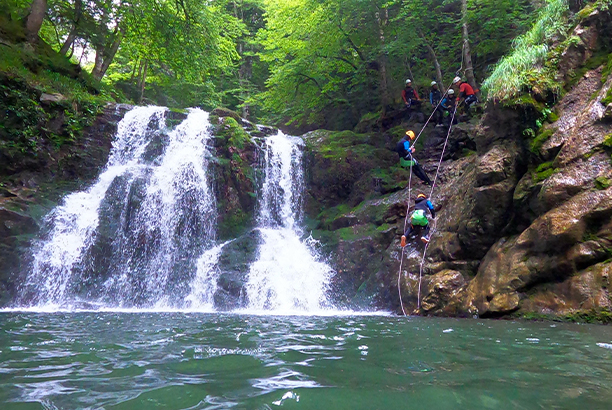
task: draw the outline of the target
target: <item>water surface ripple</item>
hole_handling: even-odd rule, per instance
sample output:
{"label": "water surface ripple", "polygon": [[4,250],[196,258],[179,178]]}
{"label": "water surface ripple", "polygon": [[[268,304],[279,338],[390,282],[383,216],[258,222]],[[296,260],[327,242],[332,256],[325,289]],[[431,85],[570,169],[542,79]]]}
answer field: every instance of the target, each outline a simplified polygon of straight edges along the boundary
{"label": "water surface ripple", "polygon": [[612,327],[496,321],[410,318],[381,316],[311,317],[304,316],[284,317],[190,313],[127,313],[105,312],[55,313],[0,312],[0,400],[3,409],[272,409],[276,408],[307,409],[611,409],[612,402]]}

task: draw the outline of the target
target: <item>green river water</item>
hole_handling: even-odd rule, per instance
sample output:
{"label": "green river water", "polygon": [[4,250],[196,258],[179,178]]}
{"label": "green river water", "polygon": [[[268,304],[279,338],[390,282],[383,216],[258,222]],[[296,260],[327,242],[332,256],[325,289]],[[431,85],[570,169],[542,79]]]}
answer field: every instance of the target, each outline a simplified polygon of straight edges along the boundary
{"label": "green river water", "polygon": [[526,322],[413,318],[386,316],[262,316],[232,314],[95,312],[59,313],[3,312],[0,316],[0,408],[4,410],[21,409],[321,409],[612,409],[612,327]]}

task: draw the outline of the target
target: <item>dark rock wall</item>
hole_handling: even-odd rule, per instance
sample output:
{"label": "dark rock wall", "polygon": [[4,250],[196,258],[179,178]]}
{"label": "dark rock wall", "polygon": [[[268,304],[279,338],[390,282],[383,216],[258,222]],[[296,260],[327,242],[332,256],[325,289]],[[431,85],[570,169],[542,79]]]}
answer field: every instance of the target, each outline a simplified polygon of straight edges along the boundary
{"label": "dark rock wall", "polygon": [[106,164],[117,123],[129,107],[123,106],[109,105],[93,125],[87,128],[73,143],[64,145],[59,149],[41,147],[35,159],[27,158],[16,160],[5,159],[5,170],[0,177],[0,305],[5,305],[14,297],[18,283],[22,282],[29,262],[27,251],[32,240],[39,231],[45,215],[56,205],[63,195],[88,185],[97,177],[101,168]]}

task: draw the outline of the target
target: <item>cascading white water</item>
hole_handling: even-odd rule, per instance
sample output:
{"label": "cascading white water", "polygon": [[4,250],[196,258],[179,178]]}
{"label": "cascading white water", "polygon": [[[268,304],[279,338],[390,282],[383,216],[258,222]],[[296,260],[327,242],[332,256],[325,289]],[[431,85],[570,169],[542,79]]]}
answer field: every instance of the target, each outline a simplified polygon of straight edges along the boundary
{"label": "cascading white water", "polygon": [[164,134],[167,109],[158,107],[138,107],[127,113],[120,123],[107,166],[95,184],[87,190],[69,195],[47,218],[46,222],[50,227],[48,238],[39,242],[35,249],[32,270],[25,287],[25,304],[32,298],[37,306],[56,305],[69,307],[82,301],[117,307],[146,306],[172,306],[183,301],[179,296],[202,253],[211,246],[215,235],[216,207],[207,174],[207,142],[211,136],[207,113],[197,109],[190,109],[187,119],[168,134]]}
{"label": "cascading white water", "polygon": [[332,269],[319,258],[314,249],[312,238],[302,240],[303,232],[299,224],[302,211],[304,176],[302,162],[301,139],[287,136],[281,132],[266,139],[265,178],[263,186],[258,221],[262,241],[259,248],[258,259],[251,265],[246,290],[248,302],[248,310],[269,310],[279,312],[297,311],[314,313],[330,307],[327,294]]}
{"label": "cascading white water", "polygon": [[196,275],[190,285],[190,293],[185,299],[188,308],[200,311],[215,311],[214,295],[218,288],[217,284],[219,273],[217,264],[224,246],[229,242],[225,242],[210,249],[204,252],[198,260]]}
{"label": "cascading white water", "polygon": [[301,139],[279,133],[265,139],[265,177],[261,190],[256,231],[222,244],[216,244],[217,205],[209,175],[211,131],[207,113],[197,109],[190,109],[187,117],[171,131],[166,125],[170,112],[162,107],[139,107],[128,112],[120,123],[106,168],[89,189],[68,195],[46,218],[47,234],[33,246],[32,270],[22,290],[18,306],[47,309],[101,308],[120,309],[182,309],[204,311],[245,307],[248,312],[263,311],[278,313],[318,313],[331,307],[326,295],[332,271],[317,255],[312,238],[305,238],[301,226],[304,184]]}

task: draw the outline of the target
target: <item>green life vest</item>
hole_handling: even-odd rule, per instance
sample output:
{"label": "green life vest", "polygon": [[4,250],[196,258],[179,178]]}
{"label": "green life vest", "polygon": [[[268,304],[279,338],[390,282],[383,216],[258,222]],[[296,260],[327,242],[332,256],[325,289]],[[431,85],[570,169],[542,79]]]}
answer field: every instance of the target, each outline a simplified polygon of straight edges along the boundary
{"label": "green life vest", "polygon": [[410,167],[415,165],[415,161],[413,160],[407,160],[403,158],[400,158],[400,165],[403,167]]}
{"label": "green life vest", "polygon": [[411,221],[412,225],[423,226],[427,226],[428,224],[428,219],[426,215],[425,216],[425,211],[419,209],[414,211],[411,217]]}

